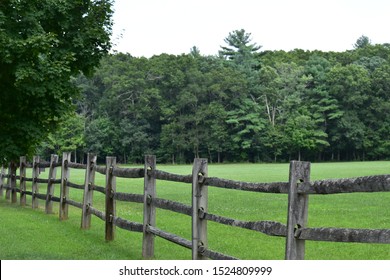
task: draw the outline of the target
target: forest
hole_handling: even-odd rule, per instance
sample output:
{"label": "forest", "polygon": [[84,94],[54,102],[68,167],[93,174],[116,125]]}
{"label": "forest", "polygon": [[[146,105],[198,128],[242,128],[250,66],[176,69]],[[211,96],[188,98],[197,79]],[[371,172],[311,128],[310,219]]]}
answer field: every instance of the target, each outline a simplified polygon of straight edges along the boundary
{"label": "forest", "polygon": [[73,100],[75,114],[66,115],[58,129],[42,142],[36,153],[44,155],[72,150],[77,161],[82,161],[88,152],[97,153],[101,159],[108,155],[116,155],[120,163],[133,163],[142,162],[145,154],[155,154],[161,163],[191,163],[194,157],[206,157],[211,162],[284,162],[290,160],[331,161],[390,159],[390,44],[373,44],[369,38],[363,35],[351,44],[351,50],[340,52],[311,51],[299,49],[288,51],[262,51],[261,46],[252,41],[251,34],[242,29],[230,32],[217,55],[205,57],[197,47],[189,48],[189,53],[180,55],[161,54],[148,58],[115,52],[105,56],[92,76],[79,75],[71,80],[80,90],[80,98]]}

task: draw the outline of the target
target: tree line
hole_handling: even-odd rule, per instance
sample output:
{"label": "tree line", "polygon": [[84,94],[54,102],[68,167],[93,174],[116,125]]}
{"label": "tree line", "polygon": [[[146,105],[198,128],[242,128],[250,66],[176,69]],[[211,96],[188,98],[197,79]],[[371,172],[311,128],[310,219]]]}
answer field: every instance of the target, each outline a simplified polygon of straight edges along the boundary
{"label": "tree line", "polygon": [[38,149],[41,154],[73,150],[76,158],[81,162],[86,152],[94,152],[101,156],[116,155],[122,163],[142,162],[144,154],[156,154],[160,161],[174,163],[190,162],[195,157],[206,157],[211,162],[275,162],[295,159],[317,161],[342,160],[374,160],[390,158],[390,44],[372,44],[368,37],[363,36],[358,39],[351,50],[340,52],[306,51],[299,49],[288,51],[261,51],[261,46],[252,42],[250,34],[243,30],[234,30],[225,39],[225,44],[215,56],[203,56],[197,47],[193,47],[188,54],[177,55],[161,54],[150,58],[135,57],[130,54],[114,53],[104,57],[94,75],[88,78],[82,75],[72,80],[80,88],[81,98],[74,100],[75,114],[69,115],[55,133],[51,133]]}

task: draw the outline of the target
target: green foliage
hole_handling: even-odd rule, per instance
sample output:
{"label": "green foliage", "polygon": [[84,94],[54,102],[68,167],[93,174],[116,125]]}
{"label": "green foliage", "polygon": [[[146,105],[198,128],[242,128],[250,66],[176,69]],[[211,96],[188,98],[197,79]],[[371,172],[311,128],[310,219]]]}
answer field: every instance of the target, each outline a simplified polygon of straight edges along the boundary
{"label": "green foliage", "polygon": [[40,155],[49,155],[52,151],[56,151],[56,153],[62,155],[63,152],[74,152],[74,158],[83,157],[83,152],[85,149],[85,135],[84,131],[85,127],[85,120],[82,115],[76,114],[70,114],[53,133],[49,133],[45,141],[40,144],[36,153]]}
{"label": "green foliage", "polygon": [[222,49],[220,52],[221,55],[226,56],[230,59],[234,59],[237,55],[242,55],[246,53],[250,53],[258,51],[261,47],[256,44],[251,44],[249,43],[253,40],[250,38],[251,34],[246,32],[244,29],[240,29],[242,30],[236,30],[232,32],[229,33],[228,37],[226,37],[224,41],[230,46],[228,47],[221,47]]}
{"label": "green foliage", "polygon": [[[84,135],[76,137],[61,132],[51,135],[43,148],[47,155],[60,152],[67,147],[75,151],[81,161],[85,152],[94,152],[101,156],[116,155],[119,162],[143,162],[144,154],[156,154],[161,162],[181,163],[192,162],[194,157],[207,157],[210,162],[261,161],[287,161],[293,159],[312,160],[358,160],[390,158],[389,126],[390,102],[390,44],[375,45],[360,39],[359,47],[343,52],[306,51],[297,49],[290,51],[260,51],[260,46],[252,42],[251,34],[242,29],[230,32],[218,56],[203,56],[197,47],[193,47],[189,54],[175,55],[161,54],[148,59],[120,53],[105,56],[93,77],[81,75],[71,81],[82,91],[81,99],[75,101],[80,127],[75,120],[73,130]],[[36,133],[28,123],[19,122],[19,127],[24,125],[30,134]],[[60,137],[65,137],[75,144],[61,142]],[[21,79],[28,73],[20,72]],[[69,130],[67,123],[63,126]]]}
{"label": "green foliage", "polygon": [[309,115],[305,114],[299,114],[295,116],[290,116],[286,124],[285,133],[285,137],[290,140],[288,142],[291,151],[295,151],[298,152],[298,160],[301,160],[301,156],[302,150],[310,151],[317,150],[321,150],[325,146],[330,146],[326,139],[327,135],[325,132],[318,128],[315,121]]}
{"label": "green foliage", "polygon": [[354,46],[356,49],[360,48],[364,48],[370,45],[371,43],[370,39],[367,36],[363,35],[360,37],[359,37],[354,45]]}
{"label": "green foliage", "polygon": [[231,60],[235,65],[240,66],[244,68],[249,69],[253,68],[259,65],[258,61],[254,59],[255,53],[262,47],[255,44],[251,44],[251,34],[246,32],[243,28],[229,33],[228,37],[226,37],[224,41],[229,46],[221,46],[221,50],[219,51],[219,55],[224,58]]}
{"label": "green foliage", "polygon": [[108,52],[110,45],[109,37],[111,32],[111,1],[79,1],[75,0],[67,1],[56,1],[52,0],[38,1],[26,1],[7,0],[0,3],[0,88],[1,95],[0,108],[0,161],[17,160],[19,156],[32,153],[37,143],[47,136],[49,132],[54,130],[61,119],[65,117],[67,113],[73,110],[72,100],[76,97],[78,92],[76,88],[70,81],[71,76],[78,75],[81,71],[90,76],[103,55]]}
{"label": "green foliage", "polygon": [[[102,155],[115,154],[124,162],[141,162],[144,153],[156,153],[163,162],[191,162],[194,157],[208,157],[210,161],[272,161],[294,159],[316,160],[355,159],[381,159],[389,157],[388,125],[390,81],[389,59],[390,49],[385,45],[368,44],[351,51],[340,53],[294,50],[290,52],[257,52],[260,47],[251,42],[250,34],[237,29],[226,38],[227,47],[223,47],[218,57],[202,56],[195,46],[188,55],[175,56],[164,54],[150,58],[135,58],[128,54],[116,54],[105,58],[96,75],[90,81],[80,77],[78,83],[84,90],[84,101],[79,104],[79,112],[87,110],[86,132],[87,146]],[[105,125],[92,129],[103,120]]]}

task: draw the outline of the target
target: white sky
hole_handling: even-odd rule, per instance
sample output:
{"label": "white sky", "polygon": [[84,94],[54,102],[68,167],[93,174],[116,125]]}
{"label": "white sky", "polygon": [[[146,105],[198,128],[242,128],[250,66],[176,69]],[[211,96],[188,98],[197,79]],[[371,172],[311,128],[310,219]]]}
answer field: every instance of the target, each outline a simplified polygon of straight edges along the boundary
{"label": "white sky", "polygon": [[192,46],[198,46],[202,55],[217,55],[221,45],[225,45],[224,40],[232,30],[243,29],[252,34],[252,42],[262,46],[262,50],[284,50],[288,51],[297,48],[306,50],[343,51],[353,48],[353,45],[362,34],[368,36],[374,44],[390,43],[390,0],[230,0],[115,0],[114,28],[113,41],[115,45],[114,50],[130,54],[138,57],[142,56],[149,57],[163,53],[176,54],[189,53]]}

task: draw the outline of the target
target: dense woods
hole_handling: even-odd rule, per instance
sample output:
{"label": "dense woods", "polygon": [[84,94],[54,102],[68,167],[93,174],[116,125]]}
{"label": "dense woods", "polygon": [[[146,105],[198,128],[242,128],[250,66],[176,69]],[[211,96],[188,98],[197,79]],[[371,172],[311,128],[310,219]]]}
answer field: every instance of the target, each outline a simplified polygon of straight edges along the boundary
{"label": "dense woods", "polygon": [[318,161],[341,160],[373,160],[390,158],[390,44],[373,44],[366,35],[359,38],[349,51],[341,52],[306,51],[298,49],[290,51],[262,51],[261,46],[251,41],[250,33],[237,29],[229,34],[219,53],[214,56],[204,56],[197,47],[193,47],[188,54],[177,55],[161,54],[150,58],[134,57],[130,54],[114,53],[103,58],[99,67],[91,78],[80,76],[72,80],[81,90],[81,98],[75,103],[76,113],[68,117],[58,130],[42,143],[38,151],[42,154],[72,150],[78,161],[82,161],[86,152],[94,151],[101,158],[107,155],[116,155],[121,162],[142,162],[145,154],[156,154],[158,159],[163,162],[179,163],[190,162],[195,157],[206,157],[211,162],[227,162],[244,161],[257,162],[286,161],[292,159]]}

